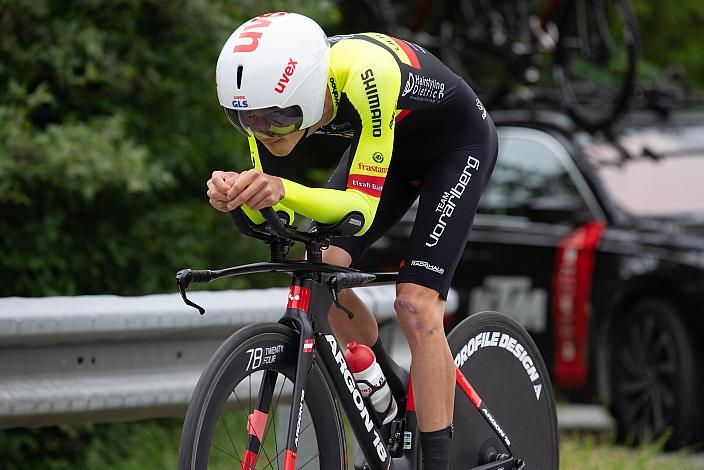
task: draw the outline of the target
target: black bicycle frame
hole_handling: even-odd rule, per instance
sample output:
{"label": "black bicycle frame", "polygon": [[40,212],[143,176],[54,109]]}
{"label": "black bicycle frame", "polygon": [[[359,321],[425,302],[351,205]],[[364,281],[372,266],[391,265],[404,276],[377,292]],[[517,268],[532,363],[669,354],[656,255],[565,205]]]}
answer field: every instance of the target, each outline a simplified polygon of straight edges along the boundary
{"label": "black bicycle frame", "polygon": [[[366,285],[390,284],[396,282],[396,273],[364,273],[351,269],[321,263],[320,242],[315,240],[316,235],[295,231],[285,226],[270,208],[261,211],[279,236],[252,231],[238,210],[231,213],[237,227],[243,234],[270,242],[273,262],[252,264],[219,270],[195,270],[185,269],[177,273],[177,285],[185,303],[197,309],[202,315],[206,310],[187,299],[186,291],[191,282],[208,282],[222,277],[265,272],[284,272],[292,275],[286,311],[279,322],[300,332],[299,348],[284,462],[284,470],[294,470],[308,374],[313,365],[314,353],[321,360],[322,371],[333,387],[347,417],[370,470],[390,470],[392,462],[391,452],[376,425],[374,410],[368,407],[344,358],[343,345],[339,345],[328,322],[328,314],[333,303],[341,307],[334,296],[341,289]],[[395,470],[414,470],[419,468],[417,447],[419,443],[412,386],[409,381],[407,394],[405,415],[398,426],[392,427],[402,436],[396,436],[396,456],[393,460]],[[458,368],[456,374],[457,384],[511,453],[511,441],[485,404]],[[261,384],[256,409],[264,414],[268,412],[276,376],[268,373]],[[310,261],[284,262],[284,249],[293,240],[305,241]],[[262,436],[257,430],[257,418],[247,424],[254,429],[249,435],[244,464],[256,462]],[[483,465],[474,470],[494,470],[513,468],[515,463],[521,464],[520,460],[504,454],[500,460]]]}
{"label": "black bicycle frame", "polygon": [[300,332],[299,357],[294,386],[284,469],[295,469],[295,455],[297,448],[298,429],[301,418],[303,401],[308,372],[312,366],[314,349],[333,385],[359,444],[372,470],[388,470],[391,464],[391,456],[373,420],[373,410],[368,408],[345,361],[342,348],[338,345],[327,320],[327,314],[334,302],[329,287],[325,282],[297,276],[292,279],[287,308],[280,322],[294,327]]}
{"label": "black bicycle frame", "polygon": [[[334,300],[324,275],[322,281],[301,277],[294,277],[289,292],[287,310],[279,322],[293,327],[300,331],[299,356],[293,393],[284,470],[294,470],[307,375],[312,366],[314,353],[322,363],[322,368],[331,382],[350,424],[352,430],[371,470],[387,470],[391,467],[392,459],[391,453],[375,422],[374,410],[368,407],[357,386],[353,375],[348,367],[343,354],[344,346],[339,344],[332,332],[326,317]],[[510,451],[512,441],[461,372],[457,369],[457,384]],[[412,389],[409,383],[408,405],[406,409],[409,430],[415,434],[415,410]],[[405,458],[394,460],[394,468],[417,468],[417,463]],[[510,457],[481,467],[486,469],[501,468],[514,460]],[[416,435],[410,434],[405,436],[410,446],[415,447],[419,444]],[[387,278],[375,284],[387,283]]]}

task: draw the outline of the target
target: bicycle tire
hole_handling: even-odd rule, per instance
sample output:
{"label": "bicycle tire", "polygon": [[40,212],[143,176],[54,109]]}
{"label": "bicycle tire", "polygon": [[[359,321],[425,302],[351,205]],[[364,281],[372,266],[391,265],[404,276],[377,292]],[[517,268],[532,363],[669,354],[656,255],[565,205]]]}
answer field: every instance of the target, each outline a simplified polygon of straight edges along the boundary
{"label": "bicycle tire", "polygon": [[[278,373],[275,388],[283,375],[281,388],[278,392],[280,398],[286,380],[294,381],[299,350],[299,334],[292,329],[279,324],[267,323],[247,326],[234,333],[216,351],[201,375],[189,404],[183,427],[179,455],[179,470],[198,470],[208,468],[216,427],[225,410],[226,402],[233,392],[239,401],[236,388],[249,376],[252,390],[251,376],[273,370]],[[315,362],[307,376],[304,404],[312,422],[318,453],[318,461],[304,468],[334,469],[345,469],[345,441],[341,418],[322,371]],[[248,370],[251,356],[247,351],[255,348],[281,346],[281,352],[277,353],[272,363]],[[234,460],[241,460],[246,444],[244,439],[238,450],[225,421],[226,434],[235,451],[230,453]],[[265,442],[272,425],[279,429],[287,429],[288,417],[286,413],[286,425],[280,428],[275,418],[269,419],[263,438]],[[256,468],[265,468],[267,462],[260,458]],[[297,468],[305,462],[298,459]],[[301,441],[306,435],[302,429]],[[271,457],[267,456],[268,461],[273,465]],[[276,456],[277,468],[280,457]],[[282,446],[285,449],[285,434]],[[303,444],[299,443],[299,452]],[[273,435],[276,440],[276,429]]]}
{"label": "bicycle tire", "polygon": [[[578,17],[577,9],[579,0],[569,0],[559,16],[557,25],[560,32],[560,36],[554,52],[553,76],[562,102],[570,115],[578,125],[592,133],[609,127],[615,123],[626,111],[634,89],[639,45],[637,23],[630,0],[607,0],[615,5],[616,10],[620,17],[623,30],[621,39],[625,48],[626,56],[626,69],[615,88],[616,92],[609,105],[602,109],[594,110],[580,101],[579,94],[576,90],[579,84],[590,83],[586,80],[579,82],[571,78],[574,74],[570,65],[574,52],[570,47],[570,40],[567,31],[571,30],[569,22]],[[591,92],[587,91],[581,94],[589,99],[604,95],[604,90],[594,90],[590,86]],[[594,0],[602,2],[605,0]]]}
{"label": "bicycle tire", "polygon": [[[518,323],[506,316],[496,312],[479,312],[465,319],[448,334],[448,343],[456,364],[487,406],[510,440],[512,455],[525,461],[525,468],[536,468],[546,470],[559,469],[559,439],[553,393],[547,369],[535,344],[529,335]],[[457,386],[453,419],[454,429],[451,451],[451,469],[464,469],[488,463],[492,459],[491,454],[507,453],[507,448],[493,429],[480,414],[461,389]],[[535,370],[531,372],[526,358],[530,359]]]}

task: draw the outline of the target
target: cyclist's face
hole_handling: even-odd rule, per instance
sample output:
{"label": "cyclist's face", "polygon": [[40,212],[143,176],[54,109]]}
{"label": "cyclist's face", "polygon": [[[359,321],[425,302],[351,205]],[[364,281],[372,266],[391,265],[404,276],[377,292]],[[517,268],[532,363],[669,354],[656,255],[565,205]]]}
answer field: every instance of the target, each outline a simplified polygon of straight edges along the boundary
{"label": "cyclist's face", "polygon": [[285,115],[272,115],[266,111],[260,112],[256,110],[248,112],[247,122],[255,137],[262,139],[275,139],[280,137],[284,137],[296,131],[300,125],[300,121],[291,122],[292,120]]}
{"label": "cyclist's face", "polygon": [[256,130],[253,128],[256,137],[273,155],[281,157],[290,154],[293,149],[306,132],[303,130],[295,131],[285,135],[277,137],[257,136]]}

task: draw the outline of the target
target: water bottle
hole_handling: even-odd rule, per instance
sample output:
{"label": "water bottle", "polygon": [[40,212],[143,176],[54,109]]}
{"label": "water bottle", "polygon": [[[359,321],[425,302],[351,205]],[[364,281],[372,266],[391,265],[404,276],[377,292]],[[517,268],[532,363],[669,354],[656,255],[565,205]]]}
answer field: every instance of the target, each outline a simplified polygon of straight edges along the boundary
{"label": "water bottle", "polygon": [[347,349],[344,353],[345,360],[357,383],[362,396],[369,399],[382,424],[386,424],[390,422],[395,418],[397,411],[397,404],[392,394],[388,384],[379,364],[377,362],[373,352],[369,347],[353,342],[347,343]]}

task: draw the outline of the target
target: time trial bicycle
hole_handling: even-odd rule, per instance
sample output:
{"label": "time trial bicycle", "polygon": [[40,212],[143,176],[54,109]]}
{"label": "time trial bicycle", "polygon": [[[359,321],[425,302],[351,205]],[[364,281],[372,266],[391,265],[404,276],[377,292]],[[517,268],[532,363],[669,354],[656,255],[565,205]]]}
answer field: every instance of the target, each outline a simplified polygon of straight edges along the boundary
{"label": "time trial bicycle", "polygon": [[[215,352],[202,374],[189,403],[180,443],[179,469],[231,468],[251,469],[313,469],[332,470],[349,468],[345,434],[350,428],[371,470],[409,470],[422,468],[412,383],[408,374],[400,378],[407,393],[395,397],[399,410],[393,422],[383,427],[368,400],[362,396],[343,356],[344,347],[333,335],[327,316],[333,304],[352,315],[339,301],[340,289],[394,283],[396,273],[369,273],[322,263],[322,252],[334,236],[351,236],[361,228],[360,214],[351,213],[335,226],[317,225],[311,232],[298,231],[270,208],[260,211],[266,222],[256,225],[239,209],[230,213],[240,233],[263,241],[271,247],[271,261],[217,270],[179,270],[176,283],[186,304],[206,312],[187,298],[186,290],[191,283],[208,282],[223,277],[266,272],[283,272],[292,277],[286,310],[278,323],[251,324],[234,333]],[[447,339],[457,367],[451,469],[497,470],[504,469],[558,469],[558,437],[553,394],[547,369],[532,339],[523,328],[503,314],[484,312],[469,316],[450,332]],[[304,242],[308,258],[303,261],[285,261],[285,255],[293,242]],[[343,425],[339,405],[348,417],[349,427]],[[393,371],[383,371],[388,377]]]}

